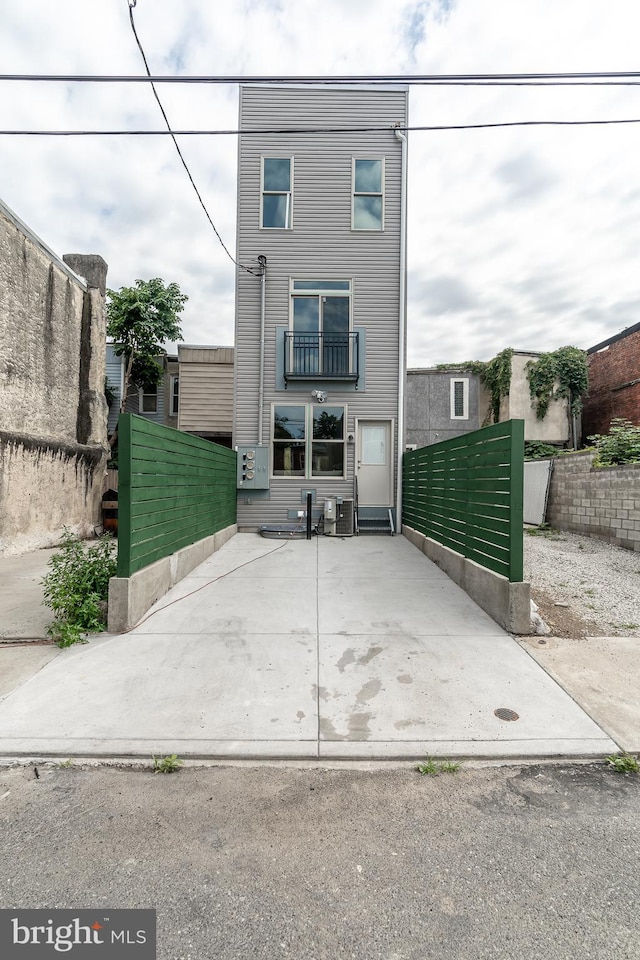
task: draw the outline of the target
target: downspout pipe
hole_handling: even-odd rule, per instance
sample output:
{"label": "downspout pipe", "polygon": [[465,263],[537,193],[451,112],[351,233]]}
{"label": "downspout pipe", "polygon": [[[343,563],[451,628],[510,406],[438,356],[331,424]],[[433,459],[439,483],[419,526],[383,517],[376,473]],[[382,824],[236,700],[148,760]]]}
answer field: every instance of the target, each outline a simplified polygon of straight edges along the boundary
{"label": "downspout pipe", "polygon": [[407,232],[407,137],[396,124],[395,135],[401,144],[401,192],[400,245],[399,297],[398,370],[398,406],[397,429],[397,465],[396,498],[396,529],[401,532],[402,524],[402,464],[404,449],[405,411],[406,347],[406,266]]}
{"label": "downspout pipe", "polygon": [[258,441],[258,446],[262,446],[263,442],[264,387],[264,370],[265,336],[266,298],[266,284],[267,262],[266,256],[259,254],[258,261],[260,266],[261,290],[260,315],[260,337],[259,360],[259,390],[258,413],[258,428],[257,433]]}

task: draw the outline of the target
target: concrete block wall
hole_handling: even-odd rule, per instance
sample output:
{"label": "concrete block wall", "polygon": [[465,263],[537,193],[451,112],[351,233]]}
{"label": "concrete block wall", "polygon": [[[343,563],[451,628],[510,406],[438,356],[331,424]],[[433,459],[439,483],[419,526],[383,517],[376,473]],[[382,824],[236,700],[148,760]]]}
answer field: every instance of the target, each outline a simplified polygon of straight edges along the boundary
{"label": "concrete block wall", "polygon": [[640,463],[593,469],[594,453],[586,451],[555,459],[550,487],[546,518],[552,527],[599,538],[625,548],[640,552]]}

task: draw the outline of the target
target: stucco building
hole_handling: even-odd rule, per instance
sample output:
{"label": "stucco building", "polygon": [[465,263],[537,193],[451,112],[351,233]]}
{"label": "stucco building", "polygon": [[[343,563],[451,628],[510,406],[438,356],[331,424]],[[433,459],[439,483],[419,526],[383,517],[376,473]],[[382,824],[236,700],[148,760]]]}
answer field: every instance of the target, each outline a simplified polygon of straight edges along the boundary
{"label": "stucco building", "polygon": [[68,255],[61,260],[7,207],[0,201],[0,552],[18,552],[56,542],[65,527],[84,536],[90,534],[101,518],[100,503],[107,453],[107,412],[104,394],[105,360],[105,289],[107,266],[100,256]]}

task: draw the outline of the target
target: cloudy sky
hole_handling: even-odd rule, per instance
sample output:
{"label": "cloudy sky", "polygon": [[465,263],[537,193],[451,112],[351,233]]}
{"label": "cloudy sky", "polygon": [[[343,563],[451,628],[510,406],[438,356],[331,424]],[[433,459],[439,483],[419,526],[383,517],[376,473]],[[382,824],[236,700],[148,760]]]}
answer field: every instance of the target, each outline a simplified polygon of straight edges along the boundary
{"label": "cloudy sky", "polygon": [[[504,348],[550,350],[567,343],[586,348],[640,320],[640,123],[583,127],[543,126],[411,133],[410,137],[408,363],[412,367],[465,359],[488,359]],[[639,0],[310,0],[137,0],[133,16],[153,74],[240,76],[390,74],[396,75],[621,71],[638,70]],[[108,286],[115,288],[155,276],[178,282],[189,298],[183,317],[184,342],[232,344],[234,269],[206,219],[169,137],[0,137],[0,198],[57,253],[100,253],[109,264]],[[129,24],[129,0],[0,0],[0,69],[3,74],[140,75],[145,71]],[[410,95],[411,126],[493,123],[527,120],[640,119],[640,86],[551,87],[413,86]],[[162,119],[149,85],[34,83],[0,82],[0,129],[162,129]],[[235,252],[236,139],[229,136],[183,138],[180,145],[212,218],[230,251]],[[159,93],[174,129],[234,129],[237,125],[237,85],[160,85]]]}

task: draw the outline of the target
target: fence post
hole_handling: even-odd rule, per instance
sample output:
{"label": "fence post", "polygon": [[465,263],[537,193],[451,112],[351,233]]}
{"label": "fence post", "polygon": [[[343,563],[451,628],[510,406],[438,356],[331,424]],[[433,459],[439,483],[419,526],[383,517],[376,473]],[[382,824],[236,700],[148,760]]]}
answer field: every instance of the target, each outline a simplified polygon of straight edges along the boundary
{"label": "fence post", "polygon": [[118,420],[118,457],[119,479],[118,502],[118,545],[117,576],[123,578],[130,577],[131,539],[131,488],[132,462],[132,418],[130,414],[120,414]]}
{"label": "fence post", "polygon": [[521,582],[523,578],[523,499],[524,477],[524,420],[510,420],[510,461],[511,467],[509,509],[509,527],[510,547],[509,578],[510,582]]}

